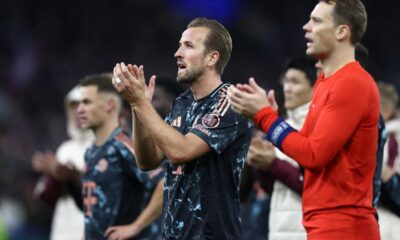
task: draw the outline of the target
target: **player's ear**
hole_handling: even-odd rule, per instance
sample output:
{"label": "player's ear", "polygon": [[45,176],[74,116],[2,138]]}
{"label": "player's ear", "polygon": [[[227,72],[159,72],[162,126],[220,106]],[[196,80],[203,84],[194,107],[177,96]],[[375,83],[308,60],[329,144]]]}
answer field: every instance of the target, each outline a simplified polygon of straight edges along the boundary
{"label": "player's ear", "polygon": [[217,51],[213,51],[208,54],[207,55],[207,65],[210,66],[215,66],[217,63],[220,57],[220,53]]}
{"label": "player's ear", "polygon": [[115,98],[113,97],[108,97],[106,104],[107,113],[108,112],[115,111],[115,110],[117,107],[117,103]]}
{"label": "player's ear", "polygon": [[350,29],[348,25],[340,25],[336,27],[336,31],[335,32],[336,38],[338,41],[342,41],[347,38],[350,38],[351,33]]}

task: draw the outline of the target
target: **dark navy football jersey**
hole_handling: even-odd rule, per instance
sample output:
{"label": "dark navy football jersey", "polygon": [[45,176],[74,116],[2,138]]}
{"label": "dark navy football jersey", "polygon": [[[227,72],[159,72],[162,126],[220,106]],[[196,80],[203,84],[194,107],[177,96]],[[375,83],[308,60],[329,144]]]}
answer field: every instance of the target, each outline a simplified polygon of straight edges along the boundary
{"label": "dark navy football jersey", "polygon": [[252,126],[250,122],[233,112],[227,99],[226,92],[229,84],[224,83],[207,96],[199,100],[195,100],[190,90],[186,91],[175,100],[172,111],[166,118],[166,122],[183,134],[193,133],[205,141],[211,147],[211,152],[189,162],[179,165],[173,165],[168,162],[165,166],[164,201],[162,227],[164,239],[243,239],[243,230],[240,217],[239,190],[239,179],[247,153],[252,133]]}
{"label": "dark navy football jersey", "polygon": [[[118,127],[101,147],[93,145],[85,152],[85,159],[86,169],[82,180],[83,184],[84,209],[85,217],[85,239],[96,240],[105,239],[104,234],[107,228],[111,226],[123,225],[132,223],[139,215],[145,207],[151,196],[152,191],[156,185],[163,176],[163,170],[161,167],[151,172],[143,172],[137,167],[130,138]],[[161,234],[160,227],[155,223],[142,232],[138,239],[159,239]]]}

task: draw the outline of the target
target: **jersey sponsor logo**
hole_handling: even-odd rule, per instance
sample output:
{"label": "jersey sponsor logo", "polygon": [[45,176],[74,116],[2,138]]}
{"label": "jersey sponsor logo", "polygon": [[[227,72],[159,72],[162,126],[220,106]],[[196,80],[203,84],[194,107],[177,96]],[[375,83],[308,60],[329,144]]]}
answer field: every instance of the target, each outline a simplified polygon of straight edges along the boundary
{"label": "jersey sponsor logo", "polygon": [[203,125],[197,124],[199,125],[194,126],[194,128],[199,130],[205,134],[209,136],[211,136],[211,132],[206,129]]}
{"label": "jersey sponsor logo", "polygon": [[216,114],[212,113],[211,114],[207,114],[203,119],[202,121],[202,125],[208,128],[215,128],[219,126],[220,122],[220,116]]}
{"label": "jersey sponsor logo", "polygon": [[83,203],[86,208],[85,215],[91,217],[92,217],[92,213],[91,208],[93,205],[97,204],[97,198],[95,195],[96,187],[96,183],[92,181],[88,181],[83,183],[83,190],[84,194]]}
{"label": "jersey sponsor logo", "polygon": [[182,169],[182,165],[179,165],[176,169],[176,170],[171,173],[174,175],[183,175]]}
{"label": "jersey sponsor logo", "polygon": [[180,128],[181,126],[181,116],[178,117],[172,121],[171,125],[172,127],[176,127]]}
{"label": "jersey sponsor logo", "polygon": [[97,163],[98,167],[99,172],[103,173],[107,170],[108,166],[108,162],[105,158],[101,158],[103,159],[99,160],[98,165]]}

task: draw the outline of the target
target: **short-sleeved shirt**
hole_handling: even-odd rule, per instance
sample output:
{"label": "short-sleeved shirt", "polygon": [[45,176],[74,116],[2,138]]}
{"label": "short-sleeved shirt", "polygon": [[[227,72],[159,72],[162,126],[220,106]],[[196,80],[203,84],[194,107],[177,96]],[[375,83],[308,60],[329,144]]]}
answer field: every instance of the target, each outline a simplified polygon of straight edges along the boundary
{"label": "short-sleeved shirt", "polygon": [[[108,227],[129,224],[135,220],[146,206],[156,185],[163,176],[163,170],[161,167],[150,172],[143,172],[137,167],[134,154],[131,143],[131,139],[118,127],[102,146],[93,145],[86,150],[85,158],[86,169],[82,180],[83,184],[84,209],[85,217],[85,238],[92,240],[104,239],[104,233]],[[159,226],[155,225],[151,225],[140,234],[139,239],[157,239],[161,236]]]}
{"label": "short-sleeved shirt", "polygon": [[195,134],[207,143],[211,147],[211,152],[181,165],[173,165],[168,162],[165,166],[165,171],[163,220],[163,239],[243,239],[243,230],[240,217],[239,190],[239,179],[247,153],[252,133],[252,124],[234,112],[230,107],[226,94],[229,84],[224,83],[207,96],[199,100],[195,100],[191,91],[187,90],[175,100],[172,111],[166,118],[166,122],[185,135],[189,133]]}

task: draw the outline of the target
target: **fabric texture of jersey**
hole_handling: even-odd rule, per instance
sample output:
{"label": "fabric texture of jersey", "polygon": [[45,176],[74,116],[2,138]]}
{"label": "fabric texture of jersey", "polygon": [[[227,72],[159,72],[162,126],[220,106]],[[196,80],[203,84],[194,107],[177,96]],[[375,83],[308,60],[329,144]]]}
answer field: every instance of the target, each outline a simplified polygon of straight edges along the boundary
{"label": "fabric texture of jersey", "polygon": [[[87,150],[85,155],[86,169],[82,180],[83,184],[84,207],[85,219],[85,238],[92,240],[104,239],[104,233],[108,227],[129,224],[133,222],[143,210],[150,198],[152,191],[163,175],[162,168],[155,169],[151,172],[143,172],[137,167],[133,150],[131,146],[131,139],[123,132],[121,128],[117,128],[102,146],[97,146],[93,145]],[[159,239],[160,233],[159,225],[153,224],[143,231],[138,237],[138,239]]]}
{"label": "fabric texture of jersey", "polygon": [[252,126],[250,122],[233,112],[226,96],[226,92],[229,85],[225,82],[207,96],[197,101],[193,97],[192,92],[188,90],[178,97],[174,103],[171,113],[166,118],[166,122],[183,134],[192,133],[204,140],[211,147],[211,152],[184,164],[178,165],[166,164],[163,217],[163,239],[216,239],[220,240],[227,239],[243,239],[243,230],[240,215],[239,190],[239,179],[247,153],[252,133]]}
{"label": "fabric texture of jersey", "polygon": [[[356,61],[347,64],[331,76],[326,78],[322,74],[318,79],[314,88],[313,98],[308,115],[303,127],[299,133],[293,132],[286,136],[282,144],[283,152],[298,162],[305,168],[303,199],[303,223],[307,231],[308,239],[379,239],[379,231],[377,221],[375,217],[376,211],[373,205],[373,177],[376,164],[376,159],[379,111],[379,94],[373,78]],[[255,115],[255,121],[266,132],[278,117],[272,109],[267,107]]]}

